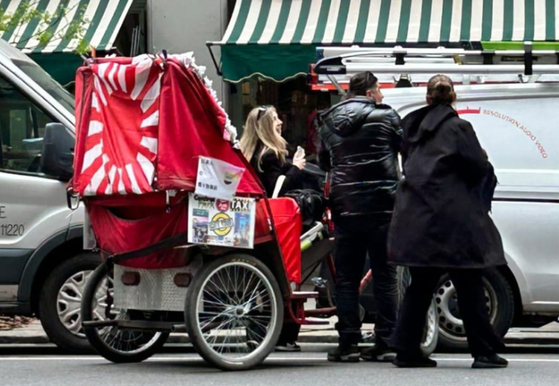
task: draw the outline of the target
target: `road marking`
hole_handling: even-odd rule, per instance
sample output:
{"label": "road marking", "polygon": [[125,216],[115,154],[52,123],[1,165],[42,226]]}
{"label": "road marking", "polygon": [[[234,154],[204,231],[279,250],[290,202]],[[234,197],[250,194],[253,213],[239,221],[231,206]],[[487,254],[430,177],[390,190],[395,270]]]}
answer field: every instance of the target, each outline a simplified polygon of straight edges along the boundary
{"label": "road marking", "polygon": [[[104,361],[108,362],[107,360],[101,357],[79,356],[80,357],[64,356],[32,357],[13,356],[15,357],[0,357],[0,361]],[[309,362],[326,361],[326,356],[306,357],[300,357],[296,356],[290,357],[280,357],[272,356],[265,359],[268,361],[278,361],[282,362],[286,361]],[[167,356],[158,356],[147,359],[147,361],[198,361],[202,362],[203,358],[197,357]],[[559,359],[535,358],[509,358],[508,362],[545,362],[554,363],[559,362]],[[438,361],[456,361],[471,362],[473,358],[446,358],[434,357],[432,358]]]}

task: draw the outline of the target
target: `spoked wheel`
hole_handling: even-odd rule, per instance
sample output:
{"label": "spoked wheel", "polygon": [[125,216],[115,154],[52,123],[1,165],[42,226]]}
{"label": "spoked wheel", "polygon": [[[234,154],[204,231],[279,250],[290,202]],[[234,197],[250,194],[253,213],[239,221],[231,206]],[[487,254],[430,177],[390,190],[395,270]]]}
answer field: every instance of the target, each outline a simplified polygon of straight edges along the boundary
{"label": "spoked wheel", "polygon": [[[159,351],[168,338],[169,333],[123,329],[116,326],[108,326],[106,327],[84,327],[85,334],[90,344],[105,358],[116,363],[140,362],[150,357]],[[98,321],[120,319],[128,319],[127,311],[115,309],[113,304],[114,296],[112,269],[103,264],[92,273],[85,288],[81,311],[83,321]]]}
{"label": "spoked wheel", "polygon": [[225,370],[244,370],[260,364],[274,348],[282,328],[284,310],[281,292],[274,276],[264,264],[252,256],[241,254],[233,254],[219,258],[204,266],[194,277],[186,295],[185,318],[186,326],[191,340],[198,353],[209,363]]}
{"label": "spoked wheel", "polygon": [[[439,322],[437,312],[437,306],[434,298],[433,299],[427,313],[425,326],[420,348],[422,353],[425,357],[429,357],[436,349],[439,338]],[[411,282],[411,276],[408,268],[404,267],[398,267],[397,276],[400,300],[400,304],[402,303],[405,293]]]}

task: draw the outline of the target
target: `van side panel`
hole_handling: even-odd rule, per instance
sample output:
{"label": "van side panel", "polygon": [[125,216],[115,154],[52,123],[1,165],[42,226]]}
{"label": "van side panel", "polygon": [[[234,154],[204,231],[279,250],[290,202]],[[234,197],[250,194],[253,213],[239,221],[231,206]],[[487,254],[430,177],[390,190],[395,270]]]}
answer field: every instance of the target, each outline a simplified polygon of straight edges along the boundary
{"label": "van side panel", "polygon": [[32,255],[25,267],[21,278],[21,282],[18,294],[18,301],[23,302],[29,302],[31,298],[32,289],[36,275],[41,264],[48,255],[56,248],[62,245],[66,241],[67,235],[67,230],[65,230],[56,234],[43,243]]}
{"label": "van side panel", "polygon": [[539,304],[539,311],[559,310],[559,304],[557,280],[559,276],[559,239],[556,232],[559,227],[559,124],[555,117],[558,104],[557,97],[528,96],[507,99],[493,98],[457,103],[456,108],[461,117],[470,121],[496,170],[499,181],[492,216],[501,233],[507,254],[520,268],[526,279],[528,287],[525,292],[530,294],[528,303],[525,303],[525,311],[529,311],[532,305]]}
{"label": "van side panel", "polygon": [[0,282],[2,285],[15,284],[19,284],[23,270],[33,252],[31,249],[0,249]]}
{"label": "van side panel", "polygon": [[457,103],[456,108],[461,117],[471,122],[482,145],[486,150],[499,178],[497,197],[504,197],[539,200],[556,198],[559,202],[559,123],[555,117],[559,104],[557,98],[541,97],[534,96],[505,99],[493,98]]}
{"label": "van side panel", "polygon": [[[533,202],[518,202],[496,201],[493,205],[492,217],[501,233],[509,262],[512,260],[518,266],[526,281],[527,287],[525,291],[527,297],[523,299],[525,311],[559,311],[559,239],[558,235],[559,203]],[[522,288],[520,281],[518,286]]]}

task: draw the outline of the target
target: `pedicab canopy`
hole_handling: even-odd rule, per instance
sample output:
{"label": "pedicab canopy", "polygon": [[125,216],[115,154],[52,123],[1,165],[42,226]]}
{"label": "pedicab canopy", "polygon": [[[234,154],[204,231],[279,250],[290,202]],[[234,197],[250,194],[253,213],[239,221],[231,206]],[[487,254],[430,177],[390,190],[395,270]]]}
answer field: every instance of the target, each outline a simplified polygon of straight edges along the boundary
{"label": "pedicab canopy", "polygon": [[[77,137],[75,155],[73,189],[82,196],[103,196],[141,194],[166,190],[183,190],[194,191],[200,157],[214,158],[240,168],[247,168],[241,153],[235,150],[232,145],[236,140],[236,132],[219,103],[208,79],[202,77],[201,69],[195,63],[191,54],[182,54],[167,57],[142,55],[134,58],[109,58],[97,59],[80,68],[77,73],[76,84]],[[262,190],[252,173],[243,173],[237,189],[237,195],[262,195]]]}

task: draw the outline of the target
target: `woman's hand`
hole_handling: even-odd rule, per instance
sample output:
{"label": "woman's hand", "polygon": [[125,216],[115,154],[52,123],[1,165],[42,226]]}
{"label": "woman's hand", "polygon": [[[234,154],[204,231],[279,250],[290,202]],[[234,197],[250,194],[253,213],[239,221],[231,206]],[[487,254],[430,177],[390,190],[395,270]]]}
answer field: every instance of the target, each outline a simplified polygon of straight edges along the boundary
{"label": "woman's hand", "polygon": [[293,165],[294,165],[301,170],[304,169],[304,168],[306,164],[305,153],[303,149],[301,147],[300,149],[301,151],[298,150],[294,156],[293,161]]}

